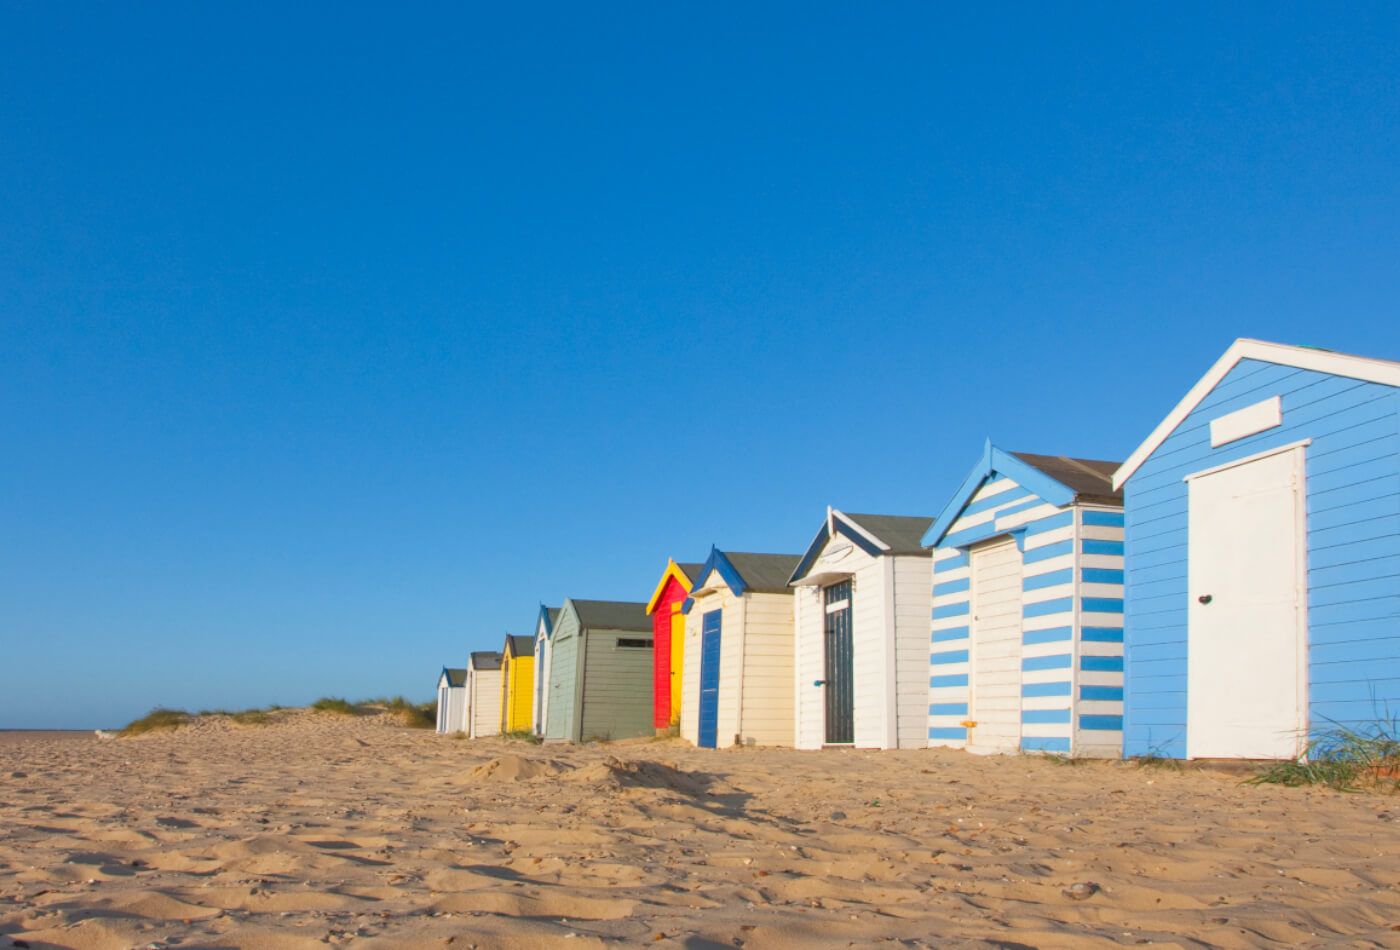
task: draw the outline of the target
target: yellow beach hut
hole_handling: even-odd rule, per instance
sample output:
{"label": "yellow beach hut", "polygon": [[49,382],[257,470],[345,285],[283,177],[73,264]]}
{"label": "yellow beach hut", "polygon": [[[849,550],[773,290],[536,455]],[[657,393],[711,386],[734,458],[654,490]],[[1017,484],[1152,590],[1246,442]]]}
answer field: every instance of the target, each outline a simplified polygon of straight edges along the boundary
{"label": "yellow beach hut", "polygon": [[518,636],[506,635],[502,655],[502,679],[501,732],[506,733],[530,730],[532,725],[534,670],[534,638],[530,636]]}

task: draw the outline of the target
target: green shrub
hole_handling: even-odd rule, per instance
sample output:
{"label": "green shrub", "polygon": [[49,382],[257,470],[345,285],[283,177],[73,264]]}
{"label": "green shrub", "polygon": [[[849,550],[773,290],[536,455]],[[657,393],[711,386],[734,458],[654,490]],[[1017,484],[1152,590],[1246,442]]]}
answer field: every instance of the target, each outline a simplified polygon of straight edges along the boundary
{"label": "green shrub", "polygon": [[272,723],[273,719],[269,712],[258,709],[249,709],[228,714],[235,723],[246,725],[267,725]]}
{"label": "green shrub", "polygon": [[1280,784],[1291,787],[1321,785],[1345,792],[1354,792],[1366,789],[1389,791],[1400,789],[1400,723],[1393,717],[1355,729],[1338,725],[1317,735],[1306,747],[1302,755],[1297,758],[1268,765],[1258,775],[1246,780],[1245,785]]}
{"label": "green shrub", "polygon": [[536,735],[530,730],[515,730],[501,734],[503,738],[511,740],[522,741],[537,745],[542,744],[542,738]]}
{"label": "green shrub", "polygon": [[350,703],[343,698],[323,697],[312,704],[311,708],[316,711],[333,713],[341,715],[356,716],[361,714],[362,710],[356,705]]}
{"label": "green shrub", "polygon": [[127,736],[133,736],[157,730],[174,730],[192,721],[192,717],[185,711],[160,708],[156,708],[145,716],[128,724],[120,731],[120,735]]}

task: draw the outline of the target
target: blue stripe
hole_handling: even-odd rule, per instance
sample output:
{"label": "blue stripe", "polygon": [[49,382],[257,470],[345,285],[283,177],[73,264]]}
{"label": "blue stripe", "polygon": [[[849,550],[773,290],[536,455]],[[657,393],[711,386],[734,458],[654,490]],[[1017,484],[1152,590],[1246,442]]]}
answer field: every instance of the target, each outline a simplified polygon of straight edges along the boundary
{"label": "blue stripe", "polygon": [[1029,645],[1070,640],[1072,636],[1072,627],[1065,626],[1040,630],[1026,631],[1023,636],[1023,644]]}
{"label": "blue stripe", "polygon": [[1022,714],[1022,723],[1046,724],[1055,723],[1070,723],[1070,710],[1051,710],[1025,710]]}
{"label": "blue stripe", "polygon": [[1027,501],[1004,509],[997,512],[995,517],[999,520],[1010,516],[1039,506],[1046,503],[1042,499],[1037,496],[1033,496]]}
{"label": "blue stripe", "polygon": [[1073,553],[1073,544],[1070,539],[1038,547],[1027,549],[1023,555],[1023,562],[1029,564],[1066,554]]}
{"label": "blue stripe", "polygon": [[1124,526],[1124,513],[1118,512],[1083,511],[1082,524],[1088,526],[1097,526],[1120,527]]}
{"label": "blue stripe", "polygon": [[1021,751],[1069,752],[1071,741],[1067,738],[1043,738],[1023,737],[1021,741]]}
{"label": "blue stripe", "polygon": [[1083,568],[1081,572],[1081,579],[1086,583],[1122,584],[1124,579],[1124,570],[1118,570],[1098,568]]}
{"label": "blue stripe", "polygon": [[1071,567],[1040,574],[1026,576],[1023,580],[1023,590],[1030,591],[1072,582],[1073,578],[1073,571]]}
{"label": "blue stripe", "polygon": [[1085,656],[1081,658],[1081,670],[1088,671],[1123,672],[1123,657],[1107,657]]}
{"label": "blue stripe", "polygon": [[1048,656],[1024,658],[1022,662],[1022,671],[1032,671],[1071,668],[1071,657],[1068,653]]}
{"label": "blue stripe", "polygon": [[929,715],[967,715],[968,709],[968,703],[935,703],[929,705]]}
{"label": "blue stripe", "polygon": [[1081,551],[1085,554],[1120,555],[1124,555],[1124,544],[1120,541],[1111,541],[1087,539],[1082,541]]}
{"label": "blue stripe", "polygon": [[946,728],[929,728],[929,739],[966,739],[967,731],[965,727],[948,727]]}
{"label": "blue stripe", "polygon": [[1082,627],[1081,632],[1081,640],[1088,642],[1113,642],[1122,643],[1124,638],[1122,628],[1102,627]]}
{"label": "blue stripe", "polygon": [[969,650],[956,650],[930,654],[930,665],[942,665],[952,663],[957,663],[968,662],[969,658]]}
{"label": "blue stripe", "polygon": [[971,544],[994,536],[1000,533],[997,529],[994,521],[989,521],[945,536],[939,545],[947,547],[964,547]]}
{"label": "blue stripe", "polygon": [[1062,511],[1056,514],[1032,521],[1025,525],[1025,529],[1028,536],[1070,525],[1073,521],[1073,511]]}
{"label": "blue stripe", "polygon": [[1086,612],[1107,613],[1123,613],[1123,598],[1081,598],[1081,609]]}
{"label": "blue stripe", "polygon": [[932,631],[931,642],[937,642],[967,639],[970,635],[970,629],[967,625],[940,630]]}
{"label": "blue stripe", "polygon": [[1031,618],[1071,611],[1074,603],[1072,598],[1066,597],[1042,602],[1023,605],[1023,618]]}
{"label": "blue stripe", "polygon": [[969,590],[970,586],[970,578],[963,578],[956,580],[949,581],[933,585],[932,591],[934,596],[938,596],[948,594]]}
{"label": "blue stripe", "polygon": [[1081,686],[1079,699],[1089,701],[1122,701],[1124,697],[1124,687],[1106,686]]}
{"label": "blue stripe", "polygon": [[966,615],[969,613],[969,606],[967,602],[960,602],[932,608],[932,619],[936,620],[948,617],[952,617]]}
{"label": "blue stripe", "polygon": [[963,508],[960,517],[977,514],[1029,496],[1030,492],[1018,486],[971,503]]}
{"label": "blue stripe", "polygon": [[1088,731],[1122,731],[1123,725],[1123,716],[1095,715],[1085,715],[1080,717],[1079,722],[1080,729]]}
{"label": "blue stripe", "polygon": [[967,686],[969,682],[969,678],[967,674],[953,674],[951,675],[931,676],[929,682],[930,688],[935,688]]}
{"label": "blue stripe", "polygon": [[966,552],[962,552],[953,557],[938,560],[934,562],[934,572],[938,573],[969,566],[969,558]]}
{"label": "blue stripe", "polygon": [[1065,681],[1063,682],[1042,683],[1022,684],[1022,697],[1071,696],[1071,682]]}

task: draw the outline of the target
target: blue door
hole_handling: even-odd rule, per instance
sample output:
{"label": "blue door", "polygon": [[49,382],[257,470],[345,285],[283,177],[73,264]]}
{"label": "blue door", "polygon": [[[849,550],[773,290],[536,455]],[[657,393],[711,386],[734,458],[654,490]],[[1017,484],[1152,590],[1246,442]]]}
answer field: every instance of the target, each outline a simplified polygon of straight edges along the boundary
{"label": "blue door", "polygon": [[722,610],[713,610],[702,615],[702,633],[699,707],[698,746],[705,748],[717,748],[717,714],[718,700]]}

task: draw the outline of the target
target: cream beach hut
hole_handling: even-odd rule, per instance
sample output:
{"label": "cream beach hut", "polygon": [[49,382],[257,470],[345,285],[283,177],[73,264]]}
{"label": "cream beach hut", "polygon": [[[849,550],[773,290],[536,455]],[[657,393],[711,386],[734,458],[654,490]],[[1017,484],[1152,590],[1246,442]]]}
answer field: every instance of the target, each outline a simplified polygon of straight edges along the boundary
{"label": "cream beach hut", "polygon": [[653,637],[652,624],[644,603],[566,599],[556,620],[550,640],[548,709],[544,738],[546,742],[580,742],[655,735],[652,722]]}
{"label": "cream beach hut", "polygon": [[457,668],[443,668],[438,682],[437,699],[437,734],[447,734],[467,731],[466,714],[467,705],[466,694],[466,670]]}
{"label": "cream beach hut", "polygon": [[802,558],[798,555],[727,553],[714,548],[697,574],[684,610],[686,615],[680,726],[680,736],[703,748],[737,745],[793,746],[794,740],[794,670],[793,589],[787,585]]}
{"label": "cream beach hut", "polygon": [[471,738],[476,738],[500,734],[502,688],[502,654],[490,651],[477,651],[470,655],[467,678],[468,720],[468,733]]}
{"label": "cream beach hut", "polygon": [[1123,697],[1123,516],[1121,496],[1111,485],[1116,462],[1005,452],[988,442],[975,466],[923,539],[934,547],[929,706],[929,742],[984,753],[1039,751],[1087,757],[1116,757],[1121,754]]}
{"label": "cream beach hut", "polygon": [[549,699],[550,654],[551,634],[561,608],[541,606],[537,618],[534,645],[534,678],[532,686],[533,698],[531,722],[534,735],[543,737],[546,727]]}
{"label": "cream beach hut", "polygon": [[920,541],[935,519],[927,517],[851,514],[828,508],[824,521],[788,583],[794,588],[796,747],[806,749],[845,745],[873,749],[923,748],[928,746],[929,613],[931,608],[932,558]]}

